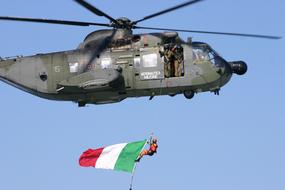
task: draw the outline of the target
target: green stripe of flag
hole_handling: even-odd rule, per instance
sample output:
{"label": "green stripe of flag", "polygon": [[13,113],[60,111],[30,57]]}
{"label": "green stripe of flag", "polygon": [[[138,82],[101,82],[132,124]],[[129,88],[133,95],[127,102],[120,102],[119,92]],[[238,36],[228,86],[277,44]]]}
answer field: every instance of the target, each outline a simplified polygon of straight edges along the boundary
{"label": "green stripe of flag", "polygon": [[147,141],[148,140],[143,140],[145,141],[140,141],[127,144],[123,149],[119,156],[114,168],[114,170],[117,170],[129,172],[133,172],[134,167],[135,165],[135,161],[138,157],[140,153],[144,147]]}

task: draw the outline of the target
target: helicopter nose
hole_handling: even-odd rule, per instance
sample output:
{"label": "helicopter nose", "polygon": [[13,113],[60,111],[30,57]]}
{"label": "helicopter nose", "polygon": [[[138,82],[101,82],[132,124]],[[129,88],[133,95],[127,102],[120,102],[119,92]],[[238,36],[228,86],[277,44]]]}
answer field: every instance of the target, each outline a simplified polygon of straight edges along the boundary
{"label": "helicopter nose", "polygon": [[230,65],[233,73],[240,75],[242,75],[246,73],[248,68],[246,63],[243,61],[232,61],[234,62],[229,62]]}

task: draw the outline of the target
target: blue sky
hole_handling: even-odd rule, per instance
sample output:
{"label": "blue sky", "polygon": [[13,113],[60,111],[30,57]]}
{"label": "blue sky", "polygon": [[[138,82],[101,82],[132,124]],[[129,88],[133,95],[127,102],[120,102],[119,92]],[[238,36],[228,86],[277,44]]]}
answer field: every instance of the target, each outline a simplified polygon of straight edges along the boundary
{"label": "blue sky", "polygon": [[[278,190],[285,189],[285,153],[284,104],[285,91],[284,38],[278,41],[258,39],[181,33],[182,39],[192,35],[193,40],[207,42],[227,60],[245,60],[249,66],[248,73],[242,77],[236,76],[222,89],[220,97],[207,93],[197,94],[191,102],[182,96],[170,97],[155,97],[151,102],[147,98],[131,99],[115,104],[78,108],[76,104],[68,102],[57,102],[40,99],[0,82],[1,121],[0,128],[0,189],[10,190],[19,189],[38,189],[42,190],[61,189],[98,189],[107,190],[128,188],[130,175],[125,173],[78,167],[78,159],[81,153],[88,148],[138,140],[146,138],[153,132],[159,139],[159,147],[158,154],[151,158],[144,158],[138,166],[134,182],[134,190],[153,189],[237,190],[267,190],[271,189]],[[210,0],[145,22],[140,25],[146,26],[233,32],[255,33],[285,36],[284,14],[285,2],[281,0],[261,1]],[[0,22],[0,56],[24,55],[74,49],[88,33],[101,28],[97,27],[78,27],[8,22]],[[102,22],[107,20],[93,15],[70,0],[55,1],[11,0],[0,3],[1,15]],[[92,0],[89,1],[115,18],[125,16],[135,20],[157,11],[184,2],[180,0],[171,1],[159,0],[130,1]],[[152,31],[136,31],[136,33]]]}

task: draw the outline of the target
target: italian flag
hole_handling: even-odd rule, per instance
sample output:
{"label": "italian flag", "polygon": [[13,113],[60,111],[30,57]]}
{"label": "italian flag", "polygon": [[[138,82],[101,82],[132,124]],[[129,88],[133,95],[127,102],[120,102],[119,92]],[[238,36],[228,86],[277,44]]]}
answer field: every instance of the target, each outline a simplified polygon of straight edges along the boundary
{"label": "italian flag", "polygon": [[147,141],[148,140],[143,140],[145,141],[141,141],[129,143],[125,143],[117,144],[109,146],[103,148],[93,149],[89,149],[83,153],[80,157],[79,162],[80,166],[85,167],[93,167],[103,169],[109,169],[113,170],[129,172],[133,172],[135,164],[135,161],[139,156]]}

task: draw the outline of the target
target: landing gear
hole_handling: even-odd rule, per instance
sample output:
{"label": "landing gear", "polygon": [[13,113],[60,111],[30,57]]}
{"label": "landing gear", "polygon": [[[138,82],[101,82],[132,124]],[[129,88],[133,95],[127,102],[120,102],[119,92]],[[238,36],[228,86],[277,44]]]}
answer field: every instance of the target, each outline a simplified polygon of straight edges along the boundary
{"label": "landing gear", "polygon": [[216,89],[210,92],[213,92],[214,94],[219,96],[220,94],[220,88]]}
{"label": "landing gear", "polygon": [[185,90],[187,91],[183,91],[185,92],[183,93],[185,97],[185,98],[190,99],[192,99],[194,97],[195,93],[194,91],[190,90]]}
{"label": "landing gear", "polygon": [[79,101],[78,103],[78,107],[85,107],[87,103],[84,101]]}

